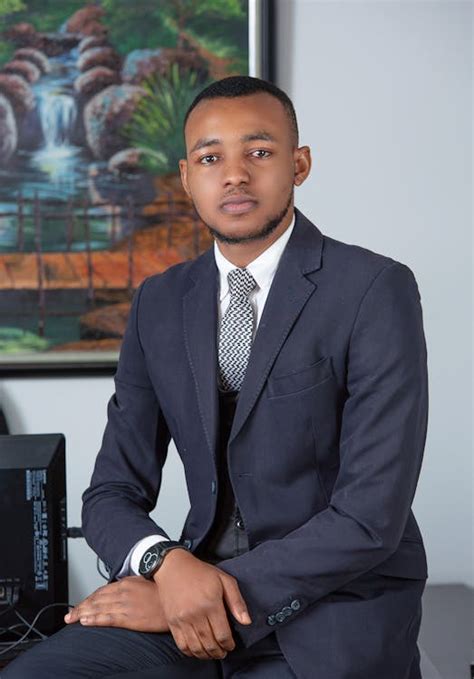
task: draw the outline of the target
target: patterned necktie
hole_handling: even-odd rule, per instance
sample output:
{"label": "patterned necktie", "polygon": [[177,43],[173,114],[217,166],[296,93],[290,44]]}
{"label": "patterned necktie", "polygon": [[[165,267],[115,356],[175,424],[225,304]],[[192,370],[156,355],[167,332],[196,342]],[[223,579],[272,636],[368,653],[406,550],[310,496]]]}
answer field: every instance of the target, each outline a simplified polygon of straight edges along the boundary
{"label": "patterned necktie", "polygon": [[235,268],[228,273],[228,281],[230,293],[230,301],[221,322],[220,331],[218,356],[221,382],[224,390],[240,390],[245,374],[251,349],[254,319],[253,309],[248,296],[257,284],[248,270],[244,268]]}

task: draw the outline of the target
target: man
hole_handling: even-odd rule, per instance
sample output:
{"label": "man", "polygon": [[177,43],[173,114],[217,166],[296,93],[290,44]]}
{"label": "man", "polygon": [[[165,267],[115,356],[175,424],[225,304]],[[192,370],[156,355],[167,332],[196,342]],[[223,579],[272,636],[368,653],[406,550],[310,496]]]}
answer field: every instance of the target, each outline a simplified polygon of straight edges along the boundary
{"label": "man", "polygon": [[[12,665],[5,678],[14,679],[28,668],[35,677],[129,677],[217,676],[218,661],[223,677],[323,679],[420,679],[418,636],[427,570],[423,542],[411,508],[422,461],[427,422],[426,352],[419,292],[411,269],[389,257],[327,237],[294,207],[294,188],[307,179],[311,168],[310,148],[298,145],[298,129],[292,103],[281,90],[259,79],[237,76],[211,84],[191,105],[185,124],[187,158],[179,163],[183,185],[216,243],[195,261],[182,263],[144,281],[135,294],[115,379],[116,391],[109,404],[107,425],[90,486],[84,494],[83,528],[88,542],[109,567],[111,582],[76,607],[66,619],[69,626]],[[170,436],[174,440],[184,465],[191,507],[178,545],[148,517],[156,502]]]}

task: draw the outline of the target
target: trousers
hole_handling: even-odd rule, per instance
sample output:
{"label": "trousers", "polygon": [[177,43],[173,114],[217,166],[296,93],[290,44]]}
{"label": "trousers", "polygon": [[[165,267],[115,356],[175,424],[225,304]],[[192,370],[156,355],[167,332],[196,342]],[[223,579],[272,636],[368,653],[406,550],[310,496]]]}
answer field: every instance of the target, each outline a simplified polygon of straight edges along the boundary
{"label": "trousers", "polygon": [[101,677],[112,679],[187,679],[191,677],[198,679],[243,679],[249,677],[253,679],[295,679],[295,675],[273,646],[263,640],[249,649],[235,649],[224,661],[204,660],[189,657],[182,654],[170,633],[143,633],[119,628],[97,627],[83,627],[79,622],[67,626],[18,657],[1,672],[0,679],[89,679]]}

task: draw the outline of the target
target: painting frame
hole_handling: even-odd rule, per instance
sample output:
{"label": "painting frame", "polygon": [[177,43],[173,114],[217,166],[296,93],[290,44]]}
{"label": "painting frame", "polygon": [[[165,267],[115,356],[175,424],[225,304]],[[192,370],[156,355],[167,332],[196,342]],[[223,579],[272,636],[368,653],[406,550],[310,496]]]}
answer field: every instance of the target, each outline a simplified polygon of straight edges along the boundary
{"label": "painting frame", "polygon": [[[14,354],[0,353],[0,377],[6,378],[13,377],[49,376],[54,377],[73,376],[77,377],[88,376],[111,376],[116,372],[119,351],[83,351],[53,352],[22,353]],[[260,77],[271,82],[275,81],[275,5],[274,0],[248,0],[248,43],[249,65],[248,74],[256,77]]]}

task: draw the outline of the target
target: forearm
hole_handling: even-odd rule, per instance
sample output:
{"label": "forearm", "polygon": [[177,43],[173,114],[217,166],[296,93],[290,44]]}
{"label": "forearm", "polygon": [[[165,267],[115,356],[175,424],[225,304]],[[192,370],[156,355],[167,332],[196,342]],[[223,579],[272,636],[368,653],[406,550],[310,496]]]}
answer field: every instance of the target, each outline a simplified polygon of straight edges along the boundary
{"label": "forearm", "polygon": [[147,535],[158,534],[168,537],[165,531],[149,518],[149,514],[155,506],[161,483],[162,471],[171,437],[165,418],[149,376],[138,334],[138,309],[142,285],[135,295],[125,333],[115,379],[115,392],[108,402],[107,423],[89,487],[83,494],[82,522],[85,538],[92,548],[109,567],[112,580],[116,577],[128,553],[136,543]]}

